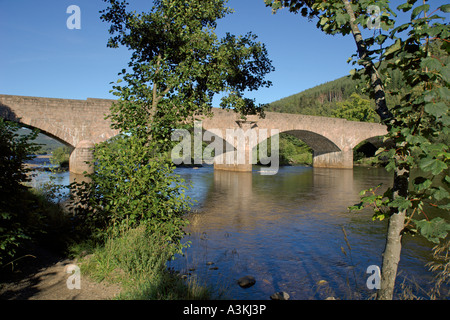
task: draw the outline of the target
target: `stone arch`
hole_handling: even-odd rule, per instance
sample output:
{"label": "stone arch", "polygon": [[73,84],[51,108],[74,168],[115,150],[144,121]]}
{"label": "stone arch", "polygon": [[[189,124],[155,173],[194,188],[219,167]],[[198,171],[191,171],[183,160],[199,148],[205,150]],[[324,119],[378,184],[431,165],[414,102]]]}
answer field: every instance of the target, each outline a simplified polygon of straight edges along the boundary
{"label": "stone arch", "polygon": [[297,129],[292,130],[284,130],[279,133],[285,133],[295,137],[302,141],[310,147],[313,151],[318,152],[337,152],[342,151],[335,143],[326,137],[318,133],[312,131]]}
{"label": "stone arch", "polygon": [[375,152],[384,144],[382,140],[382,136],[375,136],[370,138],[363,140],[360,142],[353,148],[355,152],[359,152],[364,154],[366,156],[374,156]]}
{"label": "stone arch", "polygon": [[71,142],[69,142],[61,137],[61,135],[57,135],[58,132],[53,131],[53,132],[48,131],[42,128],[45,127],[35,123],[32,125],[20,121],[19,123],[24,127],[31,129],[36,129],[41,133],[71,148],[72,149],[76,147],[72,144],[72,140]]}
{"label": "stone arch", "polygon": [[[298,129],[289,129],[287,130],[280,130],[279,133],[288,134],[304,142],[312,151],[312,163],[314,167],[325,167],[348,168],[352,168],[353,160],[351,148],[341,148],[334,142],[327,137],[319,133],[308,130]],[[271,131],[271,138],[275,134]]]}
{"label": "stone arch", "polygon": [[76,143],[73,139],[71,133],[69,129],[65,129],[64,126],[57,125],[54,121],[48,120],[41,118],[35,118],[27,116],[23,116],[17,115],[15,111],[8,106],[0,102],[0,117],[4,118],[5,120],[12,121],[19,123],[24,126],[29,128],[33,128],[37,129],[42,132],[46,135],[51,137],[59,141],[68,146],[75,147]]}
{"label": "stone arch", "polygon": [[378,144],[377,140],[378,140],[384,136],[384,134],[382,134],[379,132],[373,132],[375,133],[367,132],[369,133],[362,134],[355,139],[352,144],[351,147],[354,148],[361,144],[362,142],[367,141],[367,142],[375,145]]}

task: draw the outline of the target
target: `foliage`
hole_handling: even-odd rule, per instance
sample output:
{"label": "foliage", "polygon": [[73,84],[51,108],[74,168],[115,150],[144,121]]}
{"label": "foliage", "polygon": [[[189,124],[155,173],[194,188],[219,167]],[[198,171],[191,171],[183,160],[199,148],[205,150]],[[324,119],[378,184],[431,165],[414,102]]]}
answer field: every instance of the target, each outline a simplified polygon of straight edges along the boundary
{"label": "foliage", "polygon": [[38,218],[30,211],[29,207],[31,200],[28,194],[28,188],[24,183],[30,181],[28,174],[30,170],[25,165],[25,161],[30,160],[33,153],[39,148],[32,141],[36,136],[37,132],[32,132],[26,135],[19,135],[17,132],[19,128],[17,124],[0,119],[0,171],[2,174],[0,181],[0,265],[9,259],[14,258],[19,247],[35,233],[35,228],[29,221]]}
{"label": "foliage", "polygon": [[[164,226],[167,232],[166,236],[168,241],[179,241],[182,235],[181,228],[185,223],[182,217],[183,213],[188,210],[190,202],[184,193],[185,188],[182,181],[173,172],[173,166],[166,157],[160,156],[151,157],[154,144],[134,135],[117,137],[112,141],[108,141],[97,145],[94,155],[96,162],[94,166],[95,174],[91,175],[91,186],[86,186],[88,190],[80,189],[74,196],[87,211],[80,210],[76,215],[88,227],[92,228],[89,232],[101,234],[108,230],[113,231],[119,228],[134,228],[144,223],[154,230]],[[89,197],[83,201],[82,201],[84,195]],[[146,161],[144,166],[142,160]]]}
{"label": "foliage", "polygon": [[57,165],[61,167],[68,167],[69,163],[70,148],[65,146],[61,146],[63,147],[59,147],[52,151],[52,157],[50,158],[50,162],[54,165]]}
{"label": "foliage", "polygon": [[[386,169],[391,170],[397,167],[407,167],[421,172],[411,181],[408,195],[400,195],[392,200],[392,189],[386,190],[387,207],[399,210],[408,210],[408,221],[415,225],[412,229],[418,231],[429,240],[436,243],[447,235],[446,231],[450,229],[450,224],[440,217],[429,220],[425,212],[427,208],[437,207],[448,212],[448,200],[450,196],[448,192],[448,185],[450,181],[447,170],[450,159],[449,141],[448,88],[449,84],[446,75],[448,67],[448,47],[445,43],[436,39],[448,39],[448,27],[439,23],[440,18],[436,15],[428,17],[429,5],[417,6],[412,12],[411,17],[412,21],[396,28],[391,32],[390,37],[396,41],[385,50],[384,57],[390,61],[388,68],[401,71],[404,76],[409,93],[403,96],[400,104],[393,108],[394,118],[391,123],[390,130],[385,139],[396,139],[396,149],[379,150],[381,155],[389,159]],[[408,39],[397,38],[398,32],[409,29]],[[411,5],[398,7],[407,10],[412,9],[412,2]],[[416,16],[421,12],[425,12],[423,19]],[[419,219],[414,218],[421,214],[426,219]],[[387,216],[389,210],[384,210]]]}
{"label": "foliage", "polygon": [[25,257],[31,257],[31,244],[43,244],[53,250],[62,250],[72,237],[69,218],[64,213],[59,204],[54,201],[54,197],[57,187],[49,185],[36,189],[29,186],[31,179],[31,169],[26,166],[26,161],[31,160],[35,152],[39,149],[39,145],[34,142],[37,135],[37,131],[20,132],[18,124],[0,119],[0,171],[2,175],[0,182],[0,267],[10,266],[14,269],[23,262]]}
{"label": "foliage", "polygon": [[[302,16],[316,19],[317,27],[327,34],[353,35],[358,50],[353,63],[363,67],[359,72],[353,72],[353,78],[365,78],[370,86],[370,97],[375,101],[376,111],[388,129],[387,139],[393,142],[393,146],[382,149],[382,155],[388,159],[387,169],[394,172],[394,184],[382,195],[377,195],[374,188],[362,192],[362,202],[355,207],[360,208],[369,203],[375,207],[375,218],[389,218],[389,226],[383,262],[381,289],[378,293],[378,299],[391,299],[401,250],[401,238],[407,226],[417,230],[430,241],[437,242],[446,236],[450,226],[445,219],[448,214],[450,195],[447,190],[450,179],[448,175],[449,149],[448,141],[442,142],[448,135],[449,126],[448,103],[449,93],[448,70],[449,31],[448,26],[436,12],[449,13],[449,5],[443,5],[433,11],[426,0],[417,5],[417,0],[408,0],[398,6],[397,10],[410,13],[410,21],[399,26],[395,26],[396,13],[391,9],[387,0],[373,1],[369,0],[353,1],[349,0],[335,1],[305,0],[264,0],[274,11],[284,6],[293,12],[301,12]],[[400,72],[406,90],[393,92],[401,97],[395,106],[388,108],[386,90],[386,80],[395,71]],[[364,39],[360,29],[370,29],[374,22],[373,4],[378,11],[375,20],[379,27],[378,32]],[[442,216],[431,219],[424,213],[432,207],[439,208]],[[412,170],[419,171],[419,175],[410,180]],[[419,214],[424,214],[425,220],[416,218]],[[375,59],[381,59],[383,63],[377,63]]]}
{"label": "foliage", "polygon": [[[264,45],[256,41],[256,36],[250,33],[239,37],[229,34],[219,40],[214,32],[218,20],[233,11],[224,6],[225,1],[221,0],[199,1],[157,0],[150,12],[138,14],[126,11],[126,4],[110,1],[111,5],[102,16],[102,20],[111,23],[110,33],[117,34],[110,38],[109,46],[116,47],[121,44],[133,51],[129,66],[134,72],[128,74],[124,68],[121,74],[129,87],[114,86],[117,95],[122,97],[123,102],[119,102],[112,111],[112,119],[121,130],[133,132],[132,128],[138,129],[150,122],[167,136],[172,126],[164,126],[165,122],[172,123],[174,118],[185,120],[194,112],[207,112],[211,107],[212,96],[222,91],[229,92],[222,98],[222,107],[233,109],[244,114],[258,112],[259,108],[249,99],[243,99],[244,90],[255,90],[262,86],[271,86],[270,82],[264,79],[265,75],[273,70]],[[132,116],[137,120],[125,124],[126,116]],[[133,99],[135,106],[125,113],[128,105]]]}
{"label": "foliage", "polygon": [[[388,62],[383,71],[388,74],[399,70],[409,93],[402,96],[399,104],[393,107],[393,116],[388,125],[390,131],[386,139],[393,138],[396,142],[396,148],[383,151],[390,161],[387,168],[392,170],[397,167],[419,168],[424,173],[413,180],[413,190],[406,196],[399,196],[392,200],[393,189],[389,189],[384,197],[372,195],[363,198],[363,202],[374,203],[376,208],[376,218],[384,219],[389,210],[379,217],[381,203],[391,208],[410,209],[414,212],[423,210],[425,202],[442,209],[448,210],[448,205],[439,203],[449,198],[449,194],[443,186],[433,187],[436,181],[435,177],[441,176],[441,182],[447,185],[450,179],[445,173],[449,159],[448,143],[436,142],[439,136],[448,136],[448,91],[448,26],[440,23],[441,17],[437,15],[426,16],[430,9],[430,4],[424,4],[413,8],[416,1],[409,0],[398,7],[399,10],[411,11],[411,21],[390,31],[389,38],[395,42],[385,48],[368,51],[365,60],[371,60],[375,54],[382,54],[383,59]],[[270,1],[266,4],[271,4],[275,10],[284,5],[294,12],[301,12],[303,16],[318,17],[317,26],[326,33],[334,34],[338,32],[345,35],[351,32],[348,23],[350,17],[343,3],[311,1]],[[392,29],[394,20],[388,17],[395,14],[389,7],[387,1],[379,1],[375,4],[381,8],[380,27],[386,31]],[[446,235],[442,230],[449,228],[440,218],[436,218],[436,229],[430,228],[430,223],[415,220],[425,236],[435,240],[431,234]],[[368,19],[364,13],[371,1],[359,1],[351,4],[356,16],[356,22],[366,28]],[[374,44],[383,45],[389,37],[384,35],[364,40],[367,47]],[[400,32],[409,31],[407,38],[402,40]],[[443,13],[448,11],[448,7],[442,5],[440,9]],[[359,59],[358,63],[364,66],[366,62]],[[363,192],[374,192],[372,188]],[[422,12],[425,17],[418,17]],[[399,89],[395,94],[401,94]]]}
{"label": "foliage", "polygon": [[370,107],[370,101],[362,98],[358,94],[354,93],[350,97],[350,101],[341,102],[337,104],[337,108],[333,112],[333,117],[346,119],[351,121],[375,122],[377,117],[377,116],[373,108]]}

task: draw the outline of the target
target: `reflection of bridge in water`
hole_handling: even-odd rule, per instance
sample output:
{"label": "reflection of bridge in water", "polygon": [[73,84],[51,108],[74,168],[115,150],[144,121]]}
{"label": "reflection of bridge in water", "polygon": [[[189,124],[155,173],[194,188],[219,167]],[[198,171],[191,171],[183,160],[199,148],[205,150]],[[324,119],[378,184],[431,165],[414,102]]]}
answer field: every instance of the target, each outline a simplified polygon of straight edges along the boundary
{"label": "reflection of bridge in water", "polygon": [[[365,168],[358,168],[356,173],[352,170],[335,170],[331,168],[287,167],[281,169],[276,176],[268,176],[260,175],[256,170],[252,172],[239,172],[215,170],[211,175],[207,175],[208,180],[197,180],[195,172],[189,173],[193,180],[194,188],[200,188],[201,194],[199,200],[199,214],[192,217],[189,229],[193,232],[202,232],[202,215],[206,213],[209,226],[226,230],[230,227],[240,229],[254,229],[257,223],[275,221],[285,216],[280,214],[280,210],[292,214],[313,214],[315,219],[320,219],[320,214],[341,214],[347,212],[347,207],[359,201],[358,194],[368,183],[367,178],[371,174],[377,179],[376,173],[377,169],[372,170],[370,174]],[[223,226],[224,222],[228,227]]]}
{"label": "reflection of bridge in water", "polygon": [[[98,99],[77,100],[6,95],[0,95],[0,116],[5,119],[19,122],[27,126],[35,128],[52,137],[74,148],[70,157],[70,171],[79,175],[90,168],[85,163],[92,159],[92,149],[95,144],[109,139],[119,133],[110,128],[110,121],[104,119],[111,105],[116,100]],[[386,128],[379,124],[348,121],[344,119],[266,112],[266,117],[249,116],[244,122],[235,112],[213,108],[213,117],[201,117],[204,131],[222,132],[222,137],[226,137],[226,129],[233,129],[254,130],[257,136],[260,129],[267,129],[269,136],[278,133],[288,133],[304,141],[313,151],[313,167],[342,168],[353,168],[353,148],[363,141],[374,137],[386,135]],[[251,171],[252,164],[247,151],[245,163],[234,162],[222,164],[215,163],[215,169],[234,171]],[[227,142],[237,149],[238,142],[236,137]],[[245,151],[249,149],[250,142],[245,140]],[[222,141],[224,151],[226,144]]]}

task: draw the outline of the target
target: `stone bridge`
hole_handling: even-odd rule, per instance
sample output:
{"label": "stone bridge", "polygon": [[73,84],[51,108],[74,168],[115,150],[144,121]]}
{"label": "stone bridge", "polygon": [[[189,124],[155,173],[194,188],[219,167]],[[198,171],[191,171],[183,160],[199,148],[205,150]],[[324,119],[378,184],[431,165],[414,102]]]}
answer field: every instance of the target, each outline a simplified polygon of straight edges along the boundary
{"label": "stone bridge", "polygon": [[[43,133],[56,139],[61,142],[74,148],[70,156],[69,167],[71,172],[78,174],[90,169],[85,162],[92,159],[92,149],[95,144],[109,139],[119,133],[110,128],[110,121],[105,119],[105,115],[109,113],[109,108],[115,100],[89,98],[84,100],[49,98],[7,95],[0,95],[0,117],[9,120],[19,122],[26,126],[39,129]],[[278,133],[288,133],[304,141],[313,151],[313,167],[342,168],[353,168],[353,148],[363,141],[387,134],[386,128],[379,124],[348,121],[344,119],[267,112],[264,118],[249,116],[244,122],[235,112],[213,108],[213,117],[198,117],[202,122],[202,130],[222,133],[222,137],[226,137],[227,129],[241,129],[245,132],[250,129],[259,132],[263,129],[267,129],[268,136]],[[247,155],[245,163],[214,163],[215,169],[237,171],[251,171],[252,165],[251,161]],[[238,143],[236,137],[231,139],[224,139],[236,149]],[[244,148],[249,149],[249,144],[246,140]]]}

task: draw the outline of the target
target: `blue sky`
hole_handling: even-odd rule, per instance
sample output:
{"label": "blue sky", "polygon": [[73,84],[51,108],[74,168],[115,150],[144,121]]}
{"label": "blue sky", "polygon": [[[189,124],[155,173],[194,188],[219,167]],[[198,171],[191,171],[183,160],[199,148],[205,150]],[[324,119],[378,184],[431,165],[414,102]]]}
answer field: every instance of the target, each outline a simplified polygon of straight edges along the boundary
{"label": "blue sky", "polygon": [[[125,49],[112,49],[106,47],[108,36],[108,25],[99,19],[99,11],[105,8],[106,4],[99,0],[45,0],[41,1],[21,0],[0,0],[0,94],[77,99],[96,98],[114,98],[109,91],[111,87],[110,82],[118,79],[117,73],[126,67],[130,53]],[[235,9],[235,13],[226,17],[218,22],[217,34],[221,36],[227,32],[238,35],[251,31],[258,36],[259,41],[265,43],[275,70],[266,77],[273,82],[273,86],[248,93],[247,97],[256,99],[256,103],[268,103],[348,74],[353,67],[345,61],[354,53],[356,48],[352,37],[333,36],[325,35],[315,28],[315,23],[284,10],[273,15],[270,9],[265,7],[263,0],[229,0],[228,6]],[[81,29],[67,29],[66,22],[70,15],[66,11],[70,5],[78,5],[81,10]],[[128,0],[141,11],[151,7],[151,0]],[[433,5],[447,1],[431,0]]]}

